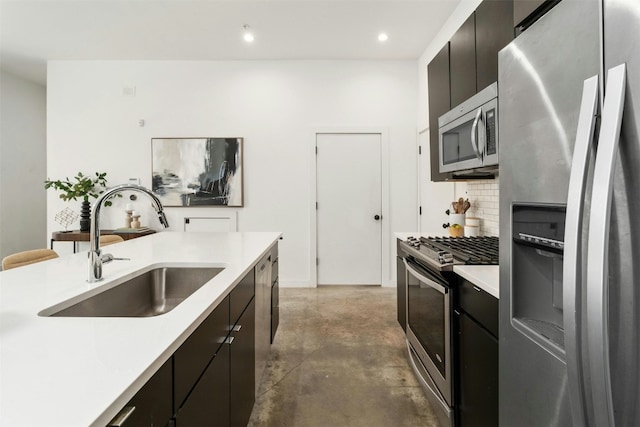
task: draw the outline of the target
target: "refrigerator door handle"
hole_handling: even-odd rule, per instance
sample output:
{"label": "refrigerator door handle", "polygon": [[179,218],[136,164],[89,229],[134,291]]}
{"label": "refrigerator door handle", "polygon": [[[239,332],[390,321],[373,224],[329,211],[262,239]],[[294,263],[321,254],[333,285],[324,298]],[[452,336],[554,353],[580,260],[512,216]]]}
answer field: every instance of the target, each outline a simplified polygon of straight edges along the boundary
{"label": "refrigerator door handle", "polygon": [[478,108],[476,116],[472,125],[471,134],[471,144],[475,154],[478,159],[482,160],[482,156],[479,150],[478,143],[478,125],[482,118],[482,108]]}
{"label": "refrigerator door handle", "polygon": [[602,118],[595,166],[589,225],[589,236],[587,266],[587,303],[588,360],[593,413],[594,419],[592,424],[601,427],[615,426],[611,388],[611,379],[609,359],[608,304],[609,285],[608,276],[609,231],[613,190],[613,175],[618,148],[625,96],[626,80],[626,63],[608,70],[606,90],[602,112]]}
{"label": "refrigerator door handle", "polygon": [[587,186],[589,160],[594,149],[594,134],[598,102],[599,85],[598,74],[584,81],[576,137],[569,181],[564,240],[563,293],[563,316],[565,336],[565,349],[568,379],[568,392],[574,425],[578,426],[587,425],[585,386],[584,382],[582,346],[583,339],[581,302],[582,298],[582,273],[583,269],[582,258],[582,231],[585,205],[584,203]]}

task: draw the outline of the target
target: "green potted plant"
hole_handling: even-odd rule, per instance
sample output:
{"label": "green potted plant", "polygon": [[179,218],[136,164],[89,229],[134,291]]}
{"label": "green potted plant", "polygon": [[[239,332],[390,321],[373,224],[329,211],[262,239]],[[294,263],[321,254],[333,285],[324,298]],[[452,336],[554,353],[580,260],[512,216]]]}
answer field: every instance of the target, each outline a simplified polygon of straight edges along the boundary
{"label": "green potted plant", "polygon": [[[97,172],[93,178],[85,175],[81,172],[79,172],[71,181],[68,177],[64,180],[53,180],[47,179],[45,182],[45,189],[53,188],[61,192],[59,197],[65,201],[82,199],[81,205],[80,222],[80,231],[87,232],[90,230],[90,220],[91,208],[89,198],[96,198],[105,190],[107,182],[106,176],[106,172],[101,173]],[[107,199],[104,206],[109,206],[113,203]]]}

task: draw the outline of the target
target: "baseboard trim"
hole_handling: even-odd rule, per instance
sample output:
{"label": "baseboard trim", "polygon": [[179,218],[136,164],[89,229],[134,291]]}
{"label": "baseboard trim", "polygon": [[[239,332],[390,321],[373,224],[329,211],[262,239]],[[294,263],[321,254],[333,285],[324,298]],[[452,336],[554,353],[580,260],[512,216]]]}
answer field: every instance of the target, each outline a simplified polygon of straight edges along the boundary
{"label": "baseboard trim", "polygon": [[279,284],[280,288],[313,288],[315,287],[311,282],[297,281],[279,281]]}

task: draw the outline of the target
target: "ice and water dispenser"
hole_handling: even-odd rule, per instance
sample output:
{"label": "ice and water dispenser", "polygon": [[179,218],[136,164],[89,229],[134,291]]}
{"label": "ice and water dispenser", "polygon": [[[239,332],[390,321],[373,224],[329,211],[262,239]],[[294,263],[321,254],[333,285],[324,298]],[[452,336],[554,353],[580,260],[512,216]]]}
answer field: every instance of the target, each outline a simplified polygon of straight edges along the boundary
{"label": "ice and water dispenser", "polygon": [[566,209],[564,205],[536,205],[514,204],[512,214],[512,250],[511,265],[512,269],[511,286],[512,305],[511,309],[512,323],[515,328],[551,353],[564,360],[563,295],[563,269],[564,233]]}

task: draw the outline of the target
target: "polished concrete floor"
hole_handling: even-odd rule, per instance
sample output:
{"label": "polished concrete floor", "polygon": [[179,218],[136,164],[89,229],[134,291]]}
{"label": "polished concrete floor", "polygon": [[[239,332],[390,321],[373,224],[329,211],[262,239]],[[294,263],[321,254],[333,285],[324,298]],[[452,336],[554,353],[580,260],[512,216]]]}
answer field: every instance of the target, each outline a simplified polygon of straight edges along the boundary
{"label": "polished concrete floor", "polygon": [[325,286],[314,289],[299,289],[285,288],[280,290],[280,324],[249,424],[255,427],[321,427],[360,426],[364,427],[437,426],[436,419],[408,363],[402,330],[396,320],[396,289],[376,287]]}

